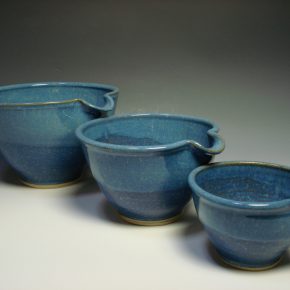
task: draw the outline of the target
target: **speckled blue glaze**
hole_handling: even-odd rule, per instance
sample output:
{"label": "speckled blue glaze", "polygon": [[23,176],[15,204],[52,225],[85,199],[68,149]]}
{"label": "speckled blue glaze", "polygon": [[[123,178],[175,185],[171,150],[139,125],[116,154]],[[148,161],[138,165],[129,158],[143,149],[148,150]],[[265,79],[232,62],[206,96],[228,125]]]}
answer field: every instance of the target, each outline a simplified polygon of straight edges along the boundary
{"label": "speckled blue glaze", "polygon": [[75,130],[80,124],[93,119],[112,115],[115,109],[118,91],[115,87],[105,85],[86,83],[42,83],[13,85],[0,87],[0,150],[7,161],[15,170],[23,181],[37,185],[49,185],[69,182],[77,178],[81,175],[85,162],[80,142],[75,136]]}
{"label": "speckled blue glaze", "polygon": [[214,155],[220,153],[224,148],[224,143],[217,134],[218,130],[217,125],[205,120],[187,116],[183,116],[163,114],[141,114],[139,115],[118,116],[89,122],[77,129],[77,136],[83,143],[89,162],[91,170],[102,191],[110,202],[122,216],[141,221],[156,221],[168,219],[180,213],[190,198],[191,194],[187,181],[187,177],[191,170],[199,165],[208,163]]}
{"label": "speckled blue glaze", "polygon": [[261,269],[269,267],[277,262],[290,244],[290,169],[277,165],[258,162],[224,162],[201,167],[194,170],[189,177],[189,183],[192,190],[195,205],[199,218],[205,227],[211,241],[224,260],[235,266],[248,269]]}

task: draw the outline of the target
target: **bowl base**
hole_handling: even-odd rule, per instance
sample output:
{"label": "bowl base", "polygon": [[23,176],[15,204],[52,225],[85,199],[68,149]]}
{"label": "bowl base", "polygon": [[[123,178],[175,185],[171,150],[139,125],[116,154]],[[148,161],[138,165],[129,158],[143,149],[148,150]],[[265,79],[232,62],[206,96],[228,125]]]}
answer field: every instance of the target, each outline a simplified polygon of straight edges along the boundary
{"label": "bowl base", "polygon": [[49,189],[60,188],[72,185],[78,183],[80,181],[81,177],[78,177],[78,178],[71,181],[65,182],[66,183],[49,184],[36,184],[25,181],[23,179],[19,179],[21,183],[30,187],[40,189]]}
{"label": "bowl base", "polygon": [[177,214],[177,215],[166,219],[160,220],[139,220],[130,218],[119,213],[119,216],[125,221],[131,224],[145,226],[157,226],[166,225],[174,222],[180,218],[182,213]]}
{"label": "bowl base", "polygon": [[281,261],[283,257],[284,256],[281,256],[274,262],[270,264],[263,266],[248,266],[243,264],[239,264],[224,257],[219,253],[218,252],[218,256],[221,261],[225,264],[237,269],[249,271],[261,271],[268,270],[278,265]]}

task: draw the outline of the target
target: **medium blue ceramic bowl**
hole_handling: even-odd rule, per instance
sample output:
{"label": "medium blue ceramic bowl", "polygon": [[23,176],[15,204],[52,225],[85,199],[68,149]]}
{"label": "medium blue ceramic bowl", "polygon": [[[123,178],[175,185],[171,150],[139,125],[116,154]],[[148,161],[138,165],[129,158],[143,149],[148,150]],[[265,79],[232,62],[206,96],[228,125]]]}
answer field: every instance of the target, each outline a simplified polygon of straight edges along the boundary
{"label": "medium blue ceramic bowl", "polygon": [[199,165],[208,163],[214,155],[220,153],[224,148],[224,144],[221,138],[217,135],[218,129],[214,123],[201,119],[185,116],[162,114],[142,114],[113,117],[101,120],[95,120],[87,123],[78,128],[76,134],[83,143],[91,170],[101,189],[109,201],[126,221],[137,224],[148,225],[158,225],[172,222],[179,216],[191,196],[190,189],[187,183],[187,177],[191,170]]}
{"label": "medium blue ceramic bowl", "polygon": [[224,162],[196,168],[189,176],[189,184],[193,192],[193,198],[198,215],[206,230],[212,243],[224,261],[235,267],[253,270],[266,269],[276,265],[290,244],[290,169],[278,165],[256,162]]}
{"label": "medium blue ceramic bowl", "polygon": [[79,140],[75,136],[75,130],[80,124],[93,119],[109,116],[114,112],[116,104],[118,91],[115,87],[105,85],[85,83],[65,83],[42,83],[13,85],[0,87],[0,150],[7,161],[15,170],[23,182],[34,187],[56,187],[66,185],[79,178],[85,165],[85,160]]}

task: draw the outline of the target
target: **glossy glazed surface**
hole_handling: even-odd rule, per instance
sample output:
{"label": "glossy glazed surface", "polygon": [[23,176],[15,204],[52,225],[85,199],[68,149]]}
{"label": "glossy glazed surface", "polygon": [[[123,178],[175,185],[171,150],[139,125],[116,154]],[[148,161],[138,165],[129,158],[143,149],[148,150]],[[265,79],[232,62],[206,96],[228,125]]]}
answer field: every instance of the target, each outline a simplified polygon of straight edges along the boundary
{"label": "glossy glazed surface", "polygon": [[66,183],[79,178],[85,165],[85,161],[81,147],[74,133],[76,127],[85,122],[96,118],[109,116],[114,113],[118,90],[113,87],[104,85],[84,83],[41,83],[37,84],[27,84],[6,86],[0,87],[0,149],[2,154],[24,182],[36,185],[50,185]]}
{"label": "glossy glazed surface", "polygon": [[224,147],[224,143],[217,134],[218,129],[214,124],[206,120],[183,116],[160,114],[144,114],[115,117],[93,121],[83,125],[77,130],[77,136],[83,142],[92,172],[99,185],[109,201],[122,215],[131,219],[153,221],[164,220],[180,214],[190,197],[190,190],[187,183],[187,176],[192,169],[211,160],[213,155],[221,152]]}
{"label": "glossy glazed surface", "polygon": [[249,162],[228,163],[224,162],[198,168],[189,175],[189,183],[192,189],[194,202],[198,215],[206,230],[211,241],[221,255],[228,263],[241,268],[253,269],[266,268],[277,262],[290,244],[290,169],[273,164]]}

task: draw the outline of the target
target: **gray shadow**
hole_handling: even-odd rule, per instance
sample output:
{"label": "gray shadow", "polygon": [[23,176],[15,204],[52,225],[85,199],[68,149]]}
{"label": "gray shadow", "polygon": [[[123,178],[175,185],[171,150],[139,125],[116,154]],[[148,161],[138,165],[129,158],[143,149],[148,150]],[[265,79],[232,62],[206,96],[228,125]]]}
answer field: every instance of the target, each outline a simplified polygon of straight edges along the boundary
{"label": "gray shadow", "polygon": [[274,268],[273,269],[273,270],[281,268],[285,268],[286,267],[290,268],[290,251],[288,250],[282,258],[281,262]]}
{"label": "gray shadow", "polygon": [[185,253],[190,259],[194,259],[198,258],[200,260],[205,261],[208,259],[207,254],[208,254],[207,249],[204,243],[205,235],[204,229],[197,216],[196,215],[192,217],[191,223],[189,223],[180,230],[179,240],[178,241],[181,246],[182,250],[186,252]]}
{"label": "gray shadow", "polygon": [[102,220],[119,224],[125,225],[126,223],[121,220],[117,213],[109,203],[101,192],[99,187],[97,183],[91,175],[86,180],[80,183],[76,188],[66,199],[72,209],[89,218],[98,219],[102,219]]}
{"label": "gray shadow", "polygon": [[24,186],[20,181],[16,173],[15,172],[9,165],[6,161],[1,153],[0,154],[0,181],[7,184],[11,184],[17,186]]}
{"label": "gray shadow", "polygon": [[185,209],[183,214],[181,218],[176,222],[178,223],[182,223],[183,225],[182,231],[181,231],[183,236],[189,237],[189,236],[197,234],[203,231],[203,226],[200,222],[196,215],[195,215],[192,210],[188,205]]}
{"label": "gray shadow", "polygon": [[117,212],[104,197],[99,204],[98,210],[99,208],[99,216],[107,221],[120,225],[127,226],[133,226],[133,225],[126,222],[121,219]]}

